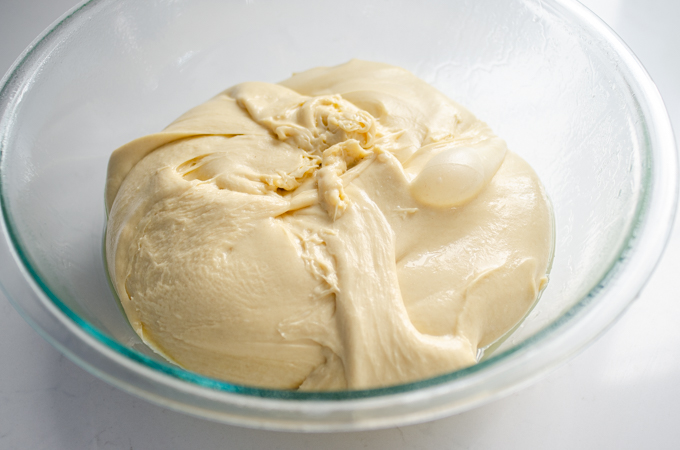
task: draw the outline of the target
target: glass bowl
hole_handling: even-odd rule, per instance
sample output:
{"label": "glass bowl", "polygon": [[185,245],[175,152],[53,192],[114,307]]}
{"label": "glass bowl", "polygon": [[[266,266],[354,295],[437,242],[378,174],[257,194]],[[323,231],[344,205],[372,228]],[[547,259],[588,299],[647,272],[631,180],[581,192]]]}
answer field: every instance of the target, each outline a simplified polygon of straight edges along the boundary
{"label": "glass bowl", "polygon": [[[665,246],[676,206],[677,164],[672,130],[662,100],[648,75],[624,44],[597,18],[577,2],[525,0],[501,1],[404,1],[284,2],[185,0],[144,2],[129,0],[93,0],[82,5],[58,22],[28,49],[4,79],[0,93],[0,196],[7,247],[0,255],[0,282],[13,304],[33,327],[76,363],[114,385],[167,407],[219,421],[261,428],[299,430],[356,430],[414,423],[469,409],[521,387],[575,353],[605,330],[635,298],[650,275]],[[407,68],[474,112],[537,170],[553,203],[556,225],[555,254],[549,284],[537,306],[511,336],[475,366],[419,382],[381,389],[328,393],[309,393],[261,389],[222,382],[174,367],[147,349],[129,326],[109,286],[102,253],[105,222],[104,183],[108,157],[113,149],[139,136],[160,130],[182,113],[237,82],[254,80],[276,82],[309,67],[338,64],[354,58],[386,62]]]}

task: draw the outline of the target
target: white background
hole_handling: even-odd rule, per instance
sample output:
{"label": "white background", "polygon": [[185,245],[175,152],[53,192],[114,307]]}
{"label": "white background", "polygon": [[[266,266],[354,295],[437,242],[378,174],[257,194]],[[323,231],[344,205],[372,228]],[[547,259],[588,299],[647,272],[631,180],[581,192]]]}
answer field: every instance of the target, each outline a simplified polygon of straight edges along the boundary
{"label": "white background", "polygon": [[[214,423],[171,412],[121,392],[80,369],[55,350],[22,320],[6,299],[0,296],[0,449],[261,449],[441,449],[680,449],[680,226],[676,223],[673,235],[660,265],[645,289],[623,318],[588,349],[529,388],[476,410],[431,423],[371,432],[335,434],[302,434],[256,431]],[[621,36],[647,68],[664,98],[676,132],[680,132],[680,3],[673,0],[586,0],[586,4]],[[6,71],[24,48],[44,29],[75,4],[75,0],[0,0],[0,75]]]}

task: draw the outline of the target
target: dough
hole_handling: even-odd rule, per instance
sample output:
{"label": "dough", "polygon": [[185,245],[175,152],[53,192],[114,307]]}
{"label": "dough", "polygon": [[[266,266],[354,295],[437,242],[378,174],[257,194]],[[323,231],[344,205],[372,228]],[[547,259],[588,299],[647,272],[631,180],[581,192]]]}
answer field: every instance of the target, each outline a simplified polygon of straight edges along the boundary
{"label": "dough", "polygon": [[183,115],[162,132],[143,137],[115,150],[110,159],[106,189],[109,214],[106,242],[107,260],[111,278],[132,327],[151,348],[185,369],[234,383],[271,388],[313,390],[364,389],[416,381],[476,364],[478,350],[488,346],[517,324],[532,306],[544,284],[552,246],[552,218],[546,195],[534,171],[471,113],[407,71],[385,64],[354,60],[336,67],[310,69],[278,84],[247,82],[233,87]]}

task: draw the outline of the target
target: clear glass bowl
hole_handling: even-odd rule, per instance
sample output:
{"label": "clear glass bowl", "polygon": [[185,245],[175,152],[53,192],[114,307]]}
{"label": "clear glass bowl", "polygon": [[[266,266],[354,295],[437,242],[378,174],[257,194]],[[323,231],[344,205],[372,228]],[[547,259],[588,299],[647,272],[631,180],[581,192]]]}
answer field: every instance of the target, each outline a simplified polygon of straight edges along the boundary
{"label": "clear glass bowl", "polygon": [[[671,126],[656,87],[634,56],[603,23],[577,2],[525,0],[501,1],[416,1],[273,2],[188,0],[146,2],[102,0],[85,3],[59,22],[32,46],[5,77],[0,91],[1,201],[7,247],[0,255],[0,282],[16,308],[52,344],[85,369],[119,387],[167,407],[225,422],[272,429],[315,430],[367,429],[421,421],[469,409],[526,384],[583,347],[606,329],[636,297],[659,258],[670,231],[676,201],[677,163]],[[515,332],[479,365],[424,381],[384,389],[331,393],[306,393],[249,388],[211,379],[174,367],[148,350],[130,328],[109,287],[102,255],[105,169],[110,152],[129,140],[161,129],[182,113],[238,81],[277,81],[308,67],[339,64],[353,57],[387,62],[409,69],[481,117],[537,170],[553,202],[556,222],[556,247],[550,282],[537,307]]]}

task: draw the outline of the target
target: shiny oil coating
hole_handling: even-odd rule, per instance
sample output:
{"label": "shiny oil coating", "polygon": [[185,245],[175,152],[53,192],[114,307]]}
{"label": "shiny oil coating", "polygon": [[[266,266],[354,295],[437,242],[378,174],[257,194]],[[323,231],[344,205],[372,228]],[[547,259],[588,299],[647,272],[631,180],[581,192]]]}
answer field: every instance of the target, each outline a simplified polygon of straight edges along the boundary
{"label": "shiny oil coating", "polygon": [[107,183],[108,228],[105,247],[112,280],[134,330],[156,351],[188,370],[236,383],[273,388],[316,390],[373,388],[423,379],[476,363],[477,350],[490,344],[514,326],[530,308],[545,282],[552,242],[552,222],[547,200],[534,171],[472,114],[408,72],[389,65],[354,60],[338,67],[310,69],[279,84],[251,82],[237,85],[183,115],[162,132],[140,138],[116,150],[110,159]]}

